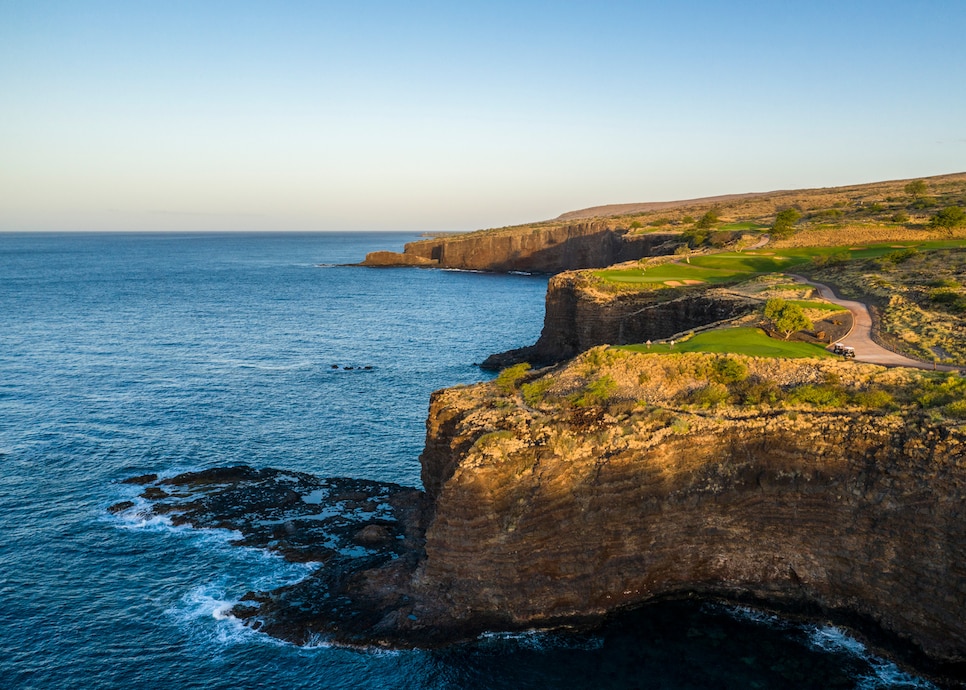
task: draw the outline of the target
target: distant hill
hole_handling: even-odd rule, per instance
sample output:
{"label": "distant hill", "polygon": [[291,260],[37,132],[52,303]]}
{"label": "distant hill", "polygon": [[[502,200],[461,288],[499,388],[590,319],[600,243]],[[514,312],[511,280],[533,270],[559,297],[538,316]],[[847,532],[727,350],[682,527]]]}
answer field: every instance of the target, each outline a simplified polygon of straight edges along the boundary
{"label": "distant hill", "polygon": [[685,200],[602,205],[563,213],[554,219],[564,221],[623,215],[629,215],[655,211],[700,205],[712,205],[783,193],[784,191],[731,194],[697,198]]}
{"label": "distant hill", "polygon": [[[597,218],[645,216],[661,211],[699,211],[715,207],[731,209],[732,215],[766,215],[774,212],[775,206],[788,205],[814,207],[833,202],[840,203],[867,203],[890,196],[902,195],[904,186],[915,179],[923,179],[931,193],[952,187],[961,190],[961,183],[966,180],[966,173],[954,173],[930,177],[876,182],[845,186],[730,194],[691,199],[602,205],[566,212],[548,222],[565,222]],[[754,202],[774,202],[770,204],[759,205]]]}

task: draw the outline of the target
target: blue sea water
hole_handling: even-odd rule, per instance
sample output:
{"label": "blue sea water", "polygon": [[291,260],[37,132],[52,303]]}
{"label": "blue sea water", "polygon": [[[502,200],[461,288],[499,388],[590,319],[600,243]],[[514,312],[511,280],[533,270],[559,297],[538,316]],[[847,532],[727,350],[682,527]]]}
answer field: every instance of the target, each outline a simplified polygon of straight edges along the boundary
{"label": "blue sea water", "polygon": [[284,644],[243,627],[225,612],[248,589],[264,589],[303,577],[306,566],[289,564],[272,554],[229,546],[230,534],[110,515],[107,506],[137,494],[138,489],[118,482],[133,475],[184,471],[240,463],[416,485],[430,391],[487,377],[474,364],[491,353],[534,342],[542,323],[546,278],[418,269],[370,269],[343,266],[376,249],[397,249],[416,236],[387,233],[330,234],[0,234],[0,688],[528,688],[931,687],[878,658],[836,628],[802,625],[723,606],[672,603],[633,613],[594,633],[493,634],[467,645],[437,651],[365,652]]}

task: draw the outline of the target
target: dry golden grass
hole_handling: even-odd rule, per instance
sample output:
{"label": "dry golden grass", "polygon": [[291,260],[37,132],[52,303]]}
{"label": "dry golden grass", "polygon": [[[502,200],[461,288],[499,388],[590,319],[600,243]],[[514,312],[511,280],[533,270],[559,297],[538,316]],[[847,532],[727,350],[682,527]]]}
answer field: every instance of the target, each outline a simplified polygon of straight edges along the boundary
{"label": "dry golden grass", "polygon": [[966,366],[966,254],[966,250],[950,249],[920,253],[897,265],[881,260],[854,262],[825,271],[815,271],[814,277],[836,284],[845,296],[874,302],[879,315],[880,335],[887,344],[898,351],[923,360]]}
{"label": "dry golden grass", "polygon": [[[692,227],[692,222],[713,207],[721,216],[717,227],[734,223],[753,223],[765,228],[772,224],[778,211],[791,207],[799,209],[804,216],[795,227],[806,232],[809,242],[837,246],[845,242],[888,241],[894,238],[920,239],[916,232],[926,232],[929,219],[941,206],[956,205],[966,206],[966,172],[925,178],[929,196],[935,204],[915,209],[915,199],[903,190],[909,180],[888,181],[842,187],[776,191],[681,201],[603,206],[567,213],[555,219],[522,225],[476,231],[492,233],[524,233],[547,228],[593,223],[602,228],[630,230],[634,232],[678,232]],[[906,213],[909,219],[897,222],[892,217],[897,213]],[[854,239],[848,240],[843,232],[855,233]],[[932,230],[931,238],[936,239],[936,232]]]}

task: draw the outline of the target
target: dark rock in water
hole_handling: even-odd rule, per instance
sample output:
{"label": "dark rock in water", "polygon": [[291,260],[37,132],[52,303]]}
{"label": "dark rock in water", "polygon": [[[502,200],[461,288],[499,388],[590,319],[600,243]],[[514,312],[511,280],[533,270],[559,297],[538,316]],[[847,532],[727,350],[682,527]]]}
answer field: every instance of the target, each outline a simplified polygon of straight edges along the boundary
{"label": "dark rock in water", "polygon": [[153,486],[147,488],[141,495],[142,498],[153,500],[158,500],[167,498],[171,495],[159,488]]}
{"label": "dark rock in water", "polygon": [[330,368],[333,369],[338,369],[339,367],[339,365],[337,364],[332,364]]}
{"label": "dark rock in water", "polygon": [[129,478],[122,481],[123,484],[132,484],[143,485],[157,481],[158,477],[157,474],[146,474]]}
{"label": "dark rock in water", "polygon": [[370,365],[367,365],[363,367],[365,370],[372,370],[374,367]]}
{"label": "dark rock in water", "polygon": [[352,370],[355,368],[351,366],[346,366],[342,368],[345,370]]}
{"label": "dark rock in water", "polygon": [[[258,631],[302,645],[320,636],[345,644],[369,644],[378,636],[373,627],[399,607],[422,555],[428,503],[424,492],[395,484],[348,478],[321,479],[305,473],[237,466],[181,474],[147,487],[142,495],[152,502],[146,515],[167,515],[175,525],[236,530],[242,535],[232,544],[276,551],[292,562],[318,562],[320,567],[303,581],[268,592],[248,592],[231,613]],[[108,509],[114,513],[132,509],[135,503],[127,500]],[[365,582],[365,602],[354,593]]]}

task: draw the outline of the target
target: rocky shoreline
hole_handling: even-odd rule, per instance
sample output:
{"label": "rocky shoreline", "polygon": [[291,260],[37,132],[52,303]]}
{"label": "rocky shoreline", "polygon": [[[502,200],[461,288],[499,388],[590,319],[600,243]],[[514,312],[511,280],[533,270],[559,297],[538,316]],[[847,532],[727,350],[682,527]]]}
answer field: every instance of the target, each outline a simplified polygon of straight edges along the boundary
{"label": "rocky shoreline", "polygon": [[[622,611],[679,597],[747,603],[846,624],[904,662],[952,687],[966,679],[966,435],[924,412],[857,409],[690,409],[675,402],[701,381],[697,371],[715,367],[715,357],[607,356],[598,348],[566,366],[529,375],[509,386],[493,383],[440,391],[433,395],[421,463],[425,491],[361,480],[320,479],[293,472],[229,468],[165,479],[136,478],[152,511],[178,524],[235,529],[243,534],[237,544],[273,549],[294,560],[319,562],[320,568],[302,582],[273,591],[249,593],[232,612],[250,626],[299,645],[319,640],[354,646],[412,647],[450,644],[490,630],[595,626]],[[783,361],[744,359],[749,378],[791,389],[838,378],[846,388],[911,385],[900,370],[822,360]],[[609,375],[618,386],[606,401],[576,404],[598,379]],[[121,503],[114,510],[137,510]]]}

